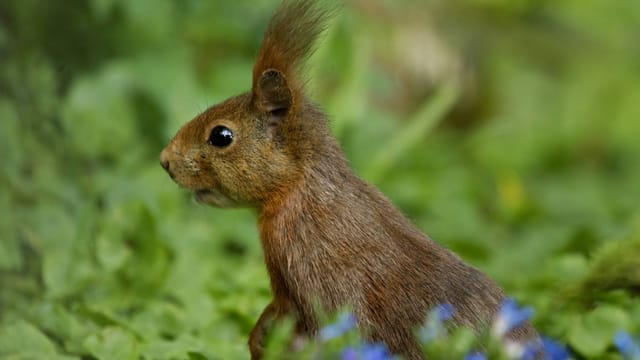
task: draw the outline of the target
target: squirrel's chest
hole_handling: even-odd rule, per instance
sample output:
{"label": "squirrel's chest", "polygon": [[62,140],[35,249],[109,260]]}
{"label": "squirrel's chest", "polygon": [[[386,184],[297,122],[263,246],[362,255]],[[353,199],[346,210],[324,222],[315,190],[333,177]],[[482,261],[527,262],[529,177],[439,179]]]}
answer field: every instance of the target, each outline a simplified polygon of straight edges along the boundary
{"label": "squirrel's chest", "polygon": [[308,264],[317,262],[314,247],[308,245],[310,239],[307,238],[304,227],[291,221],[284,221],[278,217],[267,222],[263,222],[260,227],[261,239],[266,264],[271,276],[276,275],[285,279],[292,277],[296,277]]}
{"label": "squirrel's chest", "polygon": [[348,254],[344,254],[334,243],[338,238],[328,239],[325,231],[310,222],[296,221],[290,219],[274,218],[260,223],[261,240],[266,264],[272,280],[285,283],[290,288],[310,287],[308,290],[321,291],[328,282],[345,281],[336,279],[336,275],[346,275],[355,270],[350,268],[355,264],[353,257]]}

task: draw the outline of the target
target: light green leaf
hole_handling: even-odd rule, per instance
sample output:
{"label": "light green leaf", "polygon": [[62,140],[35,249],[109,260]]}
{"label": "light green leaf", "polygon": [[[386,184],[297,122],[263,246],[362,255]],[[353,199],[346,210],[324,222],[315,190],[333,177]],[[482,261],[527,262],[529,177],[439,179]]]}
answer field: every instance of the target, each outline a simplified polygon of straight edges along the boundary
{"label": "light green leaf", "polygon": [[588,357],[596,357],[603,354],[607,348],[612,344],[613,337],[618,330],[628,328],[630,320],[624,310],[610,305],[603,305],[584,315],[577,315],[569,331],[568,338],[569,343],[581,354]]}
{"label": "light green leaf", "polygon": [[19,321],[14,323],[5,323],[0,326],[0,357],[4,359],[71,359],[74,357],[58,355],[56,345],[37,328],[25,321]]}
{"label": "light green leaf", "polygon": [[99,332],[89,336],[83,342],[84,347],[94,356],[100,359],[110,359],[133,360],[138,359],[140,354],[139,349],[140,345],[138,340],[128,332],[118,327],[107,327]]}

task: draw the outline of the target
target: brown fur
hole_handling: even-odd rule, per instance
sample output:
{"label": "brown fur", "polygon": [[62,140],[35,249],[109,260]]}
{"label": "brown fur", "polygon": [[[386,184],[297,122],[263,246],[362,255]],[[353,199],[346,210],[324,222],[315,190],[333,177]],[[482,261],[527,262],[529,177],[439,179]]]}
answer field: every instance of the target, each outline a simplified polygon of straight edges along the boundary
{"label": "brown fur", "polygon": [[[350,305],[365,336],[386,343],[394,353],[400,353],[410,359],[421,359],[422,354],[412,332],[424,321],[429,309],[441,303],[451,303],[456,309],[454,323],[479,328],[491,320],[504,298],[503,292],[493,281],[417,230],[377,189],[358,178],[349,167],[339,146],[331,134],[326,117],[304,94],[304,83],[299,74],[301,65],[308,55],[327,18],[327,12],[320,10],[312,0],[286,0],[269,23],[254,69],[252,91],[230,99],[209,109],[184,126],[161,154],[161,163],[177,183],[194,191],[199,201],[217,206],[250,206],[258,210],[261,240],[274,298],[264,311],[250,335],[249,343],[253,360],[261,358],[264,336],[273,321],[287,314],[297,317],[297,333],[309,336],[317,334],[318,324],[314,305],[317,300],[328,312]],[[226,126],[235,133],[231,146],[219,148],[206,143],[212,128],[219,125]],[[510,335],[517,339],[535,339],[538,335],[529,324]]]}

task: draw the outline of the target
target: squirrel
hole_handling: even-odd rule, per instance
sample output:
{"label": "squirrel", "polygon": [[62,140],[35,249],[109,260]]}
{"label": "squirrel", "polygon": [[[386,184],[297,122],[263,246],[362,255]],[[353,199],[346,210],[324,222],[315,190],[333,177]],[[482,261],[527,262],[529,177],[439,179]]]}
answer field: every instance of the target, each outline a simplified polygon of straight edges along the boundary
{"label": "squirrel", "polygon": [[[284,0],[269,22],[254,66],[251,90],[211,107],[184,125],[161,153],[160,164],[177,184],[192,191],[197,201],[218,207],[250,207],[257,211],[260,238],[274,298],[260,316],[249,337],[249,346],[252,359],[261,359],[263,352],[264,339],[274,321],[286,316],[296,318],[295,333],[310,338],[318,333],[317,302],[326,311],[336,311],[346,306],[351,308],[359,328],[368,340],[384,342],[392,352],[412,360],[425,357],[413,333],[426,319],[428,312],[437,305],[447,303],[455,307],[452,324],[480,329],[494,317],[506,296],[496,283],[415,228],[405,216],[378,190],[355,175],[330,129],[328,119],[314,102],[307,97],[301,67],[312,51],[315,41],[325,28],[332,11],[322,8],[312,0]],[[527,323],[508,334],[515,340],[523,341],[539,339],[536,330]]]}

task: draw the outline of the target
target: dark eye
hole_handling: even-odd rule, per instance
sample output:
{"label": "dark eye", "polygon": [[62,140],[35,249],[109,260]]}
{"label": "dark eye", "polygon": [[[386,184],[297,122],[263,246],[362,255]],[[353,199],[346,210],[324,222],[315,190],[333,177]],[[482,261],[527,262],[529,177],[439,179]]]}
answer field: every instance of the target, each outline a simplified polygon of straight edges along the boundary
{"label": "dark eye", "polygon": [[214,146],[223,148],[228,146],[232,143],[234,135],[232,131],[228,128],[224,126],[217,126],[212,129],[208,141],[209,144]]}

